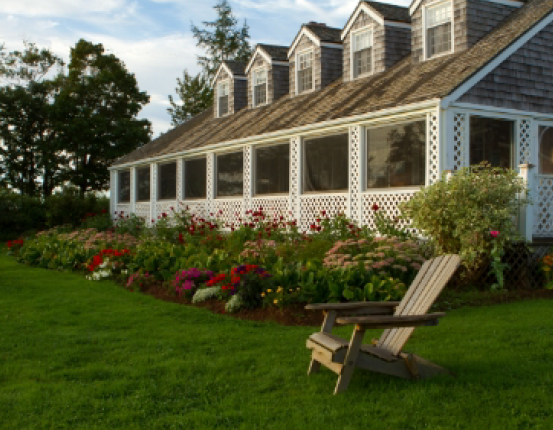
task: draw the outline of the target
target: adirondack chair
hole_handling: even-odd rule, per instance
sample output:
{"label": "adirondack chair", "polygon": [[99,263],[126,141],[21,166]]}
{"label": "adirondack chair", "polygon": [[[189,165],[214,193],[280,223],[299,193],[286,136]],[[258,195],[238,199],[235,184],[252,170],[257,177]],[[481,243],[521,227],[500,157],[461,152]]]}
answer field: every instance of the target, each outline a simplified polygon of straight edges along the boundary
{"label": "adirondack chair", "polygon": [[[308,371],[309,375],[319,370],[321,364],[325,366],[339,375],[334,394],[346,391],[354,370],[357,367],[409,379],[427,378],[439,374],[451,374],[451,372],[416,355],[401,351],[416,326],[437,325],[439,320],[445,313],[426,314],[460,264],[460,257],[456,255],[445,255],[426,261],[421,268],[401,302],[368,302],[315,304],[307,305],[306,309],[323,310],[325,317],[320,331],[310,336],[307,341],[307,348],[312,349],[312,357]],[[342,325],[356,324],[349,342],[330,333],[334,324]],[[374,339],[371,345],[362,343],[366,329],[385,328],[379,340]]]}

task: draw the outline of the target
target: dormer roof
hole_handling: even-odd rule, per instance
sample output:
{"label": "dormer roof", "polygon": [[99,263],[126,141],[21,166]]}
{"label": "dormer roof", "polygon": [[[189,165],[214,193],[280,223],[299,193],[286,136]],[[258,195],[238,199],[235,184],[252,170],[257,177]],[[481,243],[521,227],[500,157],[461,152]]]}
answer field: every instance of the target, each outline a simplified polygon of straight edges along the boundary
{"label": "dormer roof", "polygon": [[215,83],[220,74],[222,70],[226,71],[232,79],[246,79],[246,74],[245,70],[246,68],[246,64],[232,60],[227,60],[222,62],[215,76],[212,81],[212,85]]}
{"label": "dormer roof", "polygon": [[352,26],[361,12],[365,12],[372,18],[381,25],[391,24],[392,25],[400,25],[409,27],[411,23],[411,16],[409,10],[409,8],[390,4],[364,0],[360,2],[346,24],[341,34],[341,39],[344,40]]}
{"label": "dormer roof", "polygon": [[[524,4],[528,2],[528,0],[489,0],[487,1],[500,3],[504,4],[507,4],[514,7],[522,7]],[[410,6],[409,7],[409,11],[410,15],[413,15],[416,11],[422,2],[422,0],[413,0]]]}
{"label": "dormer roof", "polygon": [[247,74],[258,56],[262,56],[267,62],[271,64],[284,65],[288,65],[288,59],[287,57],[288,47],[284,46],[271,45],[263,44],[258,44],[252,55],[250,62],[246,65],[245,72]]}
{"label": "dormer roof", "polygon": [[290,58],[291,54],[292,53],[303,36],[305,36],[312,40],[315,45],[320,46],[322,45],[341,46],[341,29],[329,27],[324,24],[310,22],[307,24],[303,24],[301,28],[288,51],[287,57]]}

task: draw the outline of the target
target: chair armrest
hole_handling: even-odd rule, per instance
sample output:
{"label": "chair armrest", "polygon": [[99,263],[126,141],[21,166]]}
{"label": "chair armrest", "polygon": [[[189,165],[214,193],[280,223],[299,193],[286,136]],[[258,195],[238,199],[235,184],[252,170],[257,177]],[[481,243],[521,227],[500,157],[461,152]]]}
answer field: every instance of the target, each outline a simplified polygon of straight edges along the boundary
{"label": "chair armrest", "polygon": [[393,308],[397,307],[401,303],[398,301],[390,301],[386,302],[359,302],[337,303],[310,304],[304,308],[306,309],[311,310],[351,310],[363,308]]}
{"label": "chair armrest", "polygon": [[431,313],[433,314],[417,315],[395,316],[362,316],[340,317],[336,319],[336,322],[340,324],[356,324],[360,328],[366,329],[381,328],[414,327],[428,325],[438,325],[438,319],[445,316],[445,313]]}

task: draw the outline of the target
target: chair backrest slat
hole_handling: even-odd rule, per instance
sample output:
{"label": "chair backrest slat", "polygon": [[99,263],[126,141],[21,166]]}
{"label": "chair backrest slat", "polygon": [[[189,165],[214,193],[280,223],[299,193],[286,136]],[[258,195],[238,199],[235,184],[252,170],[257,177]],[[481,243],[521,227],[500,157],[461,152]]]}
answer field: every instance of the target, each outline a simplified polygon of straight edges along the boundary
{"label": "chair backrest slat", "polygon": [[[421,315],[426,314],[460,264],[460,257],[456,255],[445,255],[425,262],[393,315]],[[400,352],[414,330],[414,327],[388,329],[384,331],[378,343],[378,347],[385,349],[396,355]]]}

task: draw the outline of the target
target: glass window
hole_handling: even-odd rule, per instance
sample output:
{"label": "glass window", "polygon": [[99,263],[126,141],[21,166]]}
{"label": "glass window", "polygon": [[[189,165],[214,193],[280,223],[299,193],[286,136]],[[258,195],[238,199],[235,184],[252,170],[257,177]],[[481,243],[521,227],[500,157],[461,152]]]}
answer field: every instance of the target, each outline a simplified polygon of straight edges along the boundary
{"label": "glass window", "polygon": [[202,199],[206,198],[206,158],[188,159],[184,161],[184,199]]}
{"label": "glass window", "polygon": [[486,160],[493,167],[512,168],[514,159],[513,128],[514,123],[511,121],[493,118],[470,116],[470,165],[476,165]]}
{"label": "glass window", "polygon": [[130,202],[130,171],[128,170],[118,172],[118,188],[119,186],[118,195],[118,201],[122,203],[126,203]]}
{"label": "glass window", "polygon": [[553,174],[553,127],[541,126],[539,128],[539,174]]}
{"label": "glass window", "polygon": [[451,3],[450,1],[431,7],[426,10],[426,26],[427,48],[427,57],[430,58],[435,55],[451,51],[452,22]]}
{"label": "glass window", "polygon": [[158,197],[160,200],[167,199],[176,199],[177,179],[177,165],[175,161],[171,163],[163,164],[158,165]]}
{"label": "glass window", "polygon": [[344,191],[348,189],[348,133],[345,134],[335,135],[306,140],[304,144],[303,181],[303,188],[304,192],[330,191]]}
{"label": "glass window", "polygon": [[218,88],[218,103],[219,117],[227,115],[229,111],[229,82],[220,82]]}
{"label": "glass window", "polygon": [[420,186],[425,185],[426,120],[377,128],[367,130],[366,154],[367,168],[367,188],[378,188]]}
{"label": "glass window", "polygon": [[290,150],[289,143],[259,148],[255,150],[255,194],[276,194],[289,192],[289,170]]}
{"label": "glass window", "polygon": [[137,201],[150,201],[150,189],[151,191],[150,182],[150,167],[149,166],[136,169],[136,175],[137,183],[136,185]]}
{"label": "glass window", "polygon": [[367,74],[372,72],[372,31],[368,30],[353,35],[353,69],[354,79],[362,75]]}
{"label": "glass window", "polygon": [[300,54],[299,53],[297,63],[297,80],[298,94],[302,94],[300,93],[311,90],[313,87],[313,78],[312,74],[313,68],[312,69],[313,52],[306,53]]}
{"label": "glass window", "polygon": [[267,70],[261,69],[254,72],[254,106],[258,106],[267,103]]}
{"label": "glass window", "polygon": [[239,196],[243,195],[243,151],[231,153],[217,155],[216,161],[217,177],[217,197],[234,196]]}

